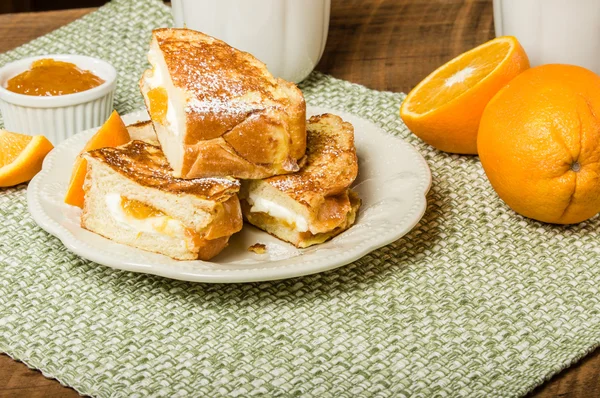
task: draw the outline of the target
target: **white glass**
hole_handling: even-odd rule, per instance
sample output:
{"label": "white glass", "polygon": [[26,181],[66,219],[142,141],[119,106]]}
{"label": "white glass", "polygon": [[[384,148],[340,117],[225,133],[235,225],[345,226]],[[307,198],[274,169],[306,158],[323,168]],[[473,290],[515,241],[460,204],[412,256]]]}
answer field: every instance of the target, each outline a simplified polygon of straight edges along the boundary
{"label": "white glass", "polygon": [[600,0],[494,0],[494,19],[496,36],[511,35],[516,37],[522,45],[527,53],[532,66],[549,63],[562,63],[582,66],[600,74]]}
{"label": "white glass", "polygon": [[172,0],[172,8],[176,27],[186,27],[197,30],[222,40],[239,49],[250,53],[265,63],[272,74],[290,81],[299,82],[309,75],[319,61],[324,49],[328,33],[330,9],[330,0]]}

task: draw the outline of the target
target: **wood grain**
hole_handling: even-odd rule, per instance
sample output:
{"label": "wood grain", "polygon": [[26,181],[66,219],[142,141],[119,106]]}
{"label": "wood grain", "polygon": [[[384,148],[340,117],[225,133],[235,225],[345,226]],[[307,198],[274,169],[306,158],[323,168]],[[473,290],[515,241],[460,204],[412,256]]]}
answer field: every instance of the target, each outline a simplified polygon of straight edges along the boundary
{"label": "wood grain", "polygon": [[16,47],[48,33],[94,10],[94,8],[72,10],[29,13],[5,14],[0,15],[0,52],[5,52]]}
{"label": "wood grain", "polygon": [[457,55],[494,37],[491,0],[368,0],[332,1],[330,30],[325,52],[317,69],[326,73],[379,90],[407,92],[432,71]]}
{"label": "wood grain", "polygon": [[552,397],[571,398],[596,398],[600,397],[600,349],[596,349],[595,351],[574,365],[566,369],[555,376],[548,382],[535,389],[529,396],[532,398],[548,398]]}
{"label": "wood grain", "polygon": [[62,398],[79,397],[79,395],[75,390],[63,386],[55,380],[46,378],[39,371],[30,369],[22,363],[13,360],[6,355],[0,354],[0,398],[18,398],[22,397],[37,398]]}
{"label": "wood grain", "polygon": [[[317,69],[336,77],[358,83],[374,89],[407,92],[437,67],[461,53],[493,37],[492,0],[333,0],[329,36],[325,52]],[[6,51],[53,30],[88,13],[94,9],[73,10],[0,15],[0,52]],[[590,355],[533,391],[529,396],[537,398],[563,397],[572,398],[600,398],[600,349]],[[47,379],[39,372],[28,369],[25,365],[5,355],[0,355],[0,397],[74,397],[79,395],[73,390],[62,386],[56,381]]]}

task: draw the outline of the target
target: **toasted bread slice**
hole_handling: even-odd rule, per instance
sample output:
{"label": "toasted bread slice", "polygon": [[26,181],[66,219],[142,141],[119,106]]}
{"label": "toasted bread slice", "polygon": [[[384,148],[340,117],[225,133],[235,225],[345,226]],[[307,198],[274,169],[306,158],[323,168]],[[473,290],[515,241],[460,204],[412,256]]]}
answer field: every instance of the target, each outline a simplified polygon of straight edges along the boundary
{"label": "toasted bread slice", "polygon": [[306,163],[300,171],[292,174],[277,176],[261,180],[249,180],[243,182],[240,194],[243,214],[248,222],[272,234],[301,248],[326,241],[347,229],[353,224],[360,204],[360,198],[348,188],[358,176],[358,162],[354,142],[354,131],[351,124],[334,115],[325,114],[310,118],[307,127],[308,133],[307,156]]}
{"label": "toasted bread slice", "polygon": [[140,87],[164,153],[177,177],[188,178],[215,176],[231,176],[239,178],[261,178],[298,171],[298,161],[304,156],[306,147],[305,115],[306,107],[302,93],[294,84],[272,76],[264,64],[250,54],[234,49],[222,41],[193,30],[164,28],[153,31],[148,58],[152,68],[144,72],[140,82]]}
{"label": "toasted bread slice", "polygon": [[145,142],[151,144],[155,146],[159,146],[160,144],[156,135],[153,125],[151,121],[142,121],[126,126],[132,141],[136,140]]}
{"label": "toasted bread slice", "polygon": [[125,145],[115,148],[105,148],[88,152],[83,155],[88,162],[88,170],[84,186],[85,198],[81,221],[82,227],[120,243],[163,254],[179,260],[210,259],[221,251],[227,244],[229,237],[243,227],[239,202],[237,195],[240,186],[238,181],[230,178],[205,178],[184,180],[173,177],[172,172],[160,148],[141,141],[133,141]]}

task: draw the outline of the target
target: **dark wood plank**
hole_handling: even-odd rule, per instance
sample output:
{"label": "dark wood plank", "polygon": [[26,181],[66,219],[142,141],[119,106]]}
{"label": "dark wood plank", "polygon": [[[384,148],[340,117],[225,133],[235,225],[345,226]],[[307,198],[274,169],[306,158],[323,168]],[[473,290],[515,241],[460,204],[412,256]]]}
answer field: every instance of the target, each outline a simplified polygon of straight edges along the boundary
{"label": "dark wood plank", "polygon": [[29,13],[7,14],[0,15],[0,52],[5,52],[16,47],[48,33],[96,9],[94,8],[83,9]]}
{"label": "dark wood plank", "polygon": [[457,55],[492,38],[493,32],[492,4],[490,0],[346,0],[332,2],[330,30],[325,52],[317,69],[326,73],[379,90],[407,92],[432,71]]}
{"label": "dark wood plank", "polygon": [[0,4],[0,14],[7,13],[23,12],[31,10],[31,0],[3,0]]}
{"label": "dark wood plank", "polygon": [[[329,37],[324,55],[316,69],[334,76],[381,90],[396,91],[408,91],[433,70],[455,56],[493,37],[492,0],[333,0]],[[0,52],[6,51],[53,30],[90,12],[95,9],[74,10],[0,15]],[[533,392],[528,396],[538,398],[562,397],[575,398],[600,398],[600,349],[596,351],[577,364],[559,374]],[[28,369],[25,365],[0,354],[0,397],[74,397],[79,395],[73,390],[62,386],[56,381],[47,379],[39,372]]]}
{"label": "dark wood plank", "polygon": [[22,397],[37,398],[60,398],[81,397],[75,390],[63,386],[55,380],[45,378],[40,371],[29,369],[25,364],[12,360],[8,355],[0,354],[0,398],[18,398]]}
{"label": "dark wood plank", "polygon": [[574,365],[555,376],[548,382],[535,389],[527,398],[549,398],[553,397],[570,398],[596,398],[600,397],[600,349],[598,349]]}

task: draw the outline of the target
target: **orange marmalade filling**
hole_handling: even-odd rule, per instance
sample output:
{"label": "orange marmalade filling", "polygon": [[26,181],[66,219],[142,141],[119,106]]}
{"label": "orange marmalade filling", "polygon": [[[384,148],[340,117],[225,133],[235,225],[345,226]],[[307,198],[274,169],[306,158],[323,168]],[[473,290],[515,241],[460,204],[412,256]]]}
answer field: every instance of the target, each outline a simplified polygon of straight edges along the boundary
{"label": "orange marmalade filling", "polygon": [[128,215],[137,219],[147,219],[145,218],[164,216],[165,214],[161,211],[153,207],[136,200],[130,199],[123,197],[121,200],[121,205],[124,212]]}
{"label": "orange marmalade filling", "polygon": [[149,102],[149,112],[152,119],[163,125],[167,124],[166,123],[166,117],[168,106],[168,95],[166,89],[162,87],[158,87],[150,90],[147,94]]}
{"label": "orange marmalade filling", "polygon": [[75,64],[51,59],[41,59],[33,62],[30,69],[8,80],[6,87],[9,91],[22,94],[36,96],[57,96],[81,92],[99,86],[105,81],[89,71],[79,69]]}
{"label": "orange marmalade filling", "polygon": [[[148,218],[166,216],[165,213],[151,206],[136,200],[123,197],[121,199],[121,206],[126,215],[139,220],[143,220]],[[191,228],[184,228],[185,243],[188,250],[193,250],[202,244],[204,240],[203,237]],[[152,225],[156,232],[174,237],[178,235],[178,231],[173,229],[169,224],[170,218],[167,216]],[[138,235],[138,238],[141,234],[141,231]]]}

